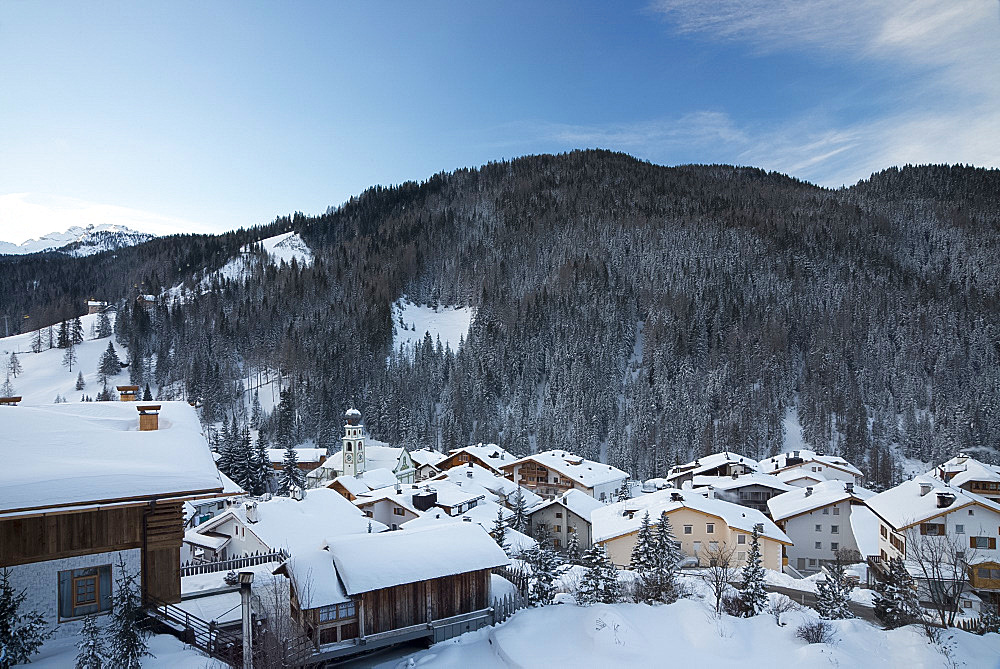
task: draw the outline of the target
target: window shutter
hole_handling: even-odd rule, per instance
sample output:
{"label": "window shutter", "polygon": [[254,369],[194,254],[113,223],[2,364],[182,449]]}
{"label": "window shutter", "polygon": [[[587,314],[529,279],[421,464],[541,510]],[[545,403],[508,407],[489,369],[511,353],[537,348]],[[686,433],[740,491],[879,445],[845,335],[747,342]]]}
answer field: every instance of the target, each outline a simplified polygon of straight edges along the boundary
{"label": "window shutter", "polygon": [[59,573],[58,582],[58,592],[59,618],[69,618],[73,616],[72,585],[72,571],[64,571]]}
{"label": "window shutter", "polygon": [[989,538],[989,549],[994,550],[996,549],[996,538]]}
{"label": "window shutter", "polygon": [[970,548],[976,548],[976,537],[970,537]]}

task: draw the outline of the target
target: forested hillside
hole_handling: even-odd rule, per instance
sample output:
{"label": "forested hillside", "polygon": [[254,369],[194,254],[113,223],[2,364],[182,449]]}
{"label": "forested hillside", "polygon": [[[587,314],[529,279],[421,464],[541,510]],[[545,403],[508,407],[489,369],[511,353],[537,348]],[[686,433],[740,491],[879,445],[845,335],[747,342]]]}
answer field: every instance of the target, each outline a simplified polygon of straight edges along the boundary
{"label": "forested hillside", "polygon": [[[129,352],[133,382],[150,384],[164,397],[201,398],[205,421],[248,420],[246,383],[264,369],[281,373],[287,391],[274,415],[262,417],[262,435],[274,445],[305,440],[336,444],[341,414],[353,397],[374,437],[411,446],[447,447],[492,440],[514,452],[561,447],[615,464],[640,477],[661,474],[674,462],[724,448],[760,458],[780,449],[785,416],[796,412],[809,445],[841,453],[867,471],[874,488],[892,480],[894,451],[931,461],[965,448],[989,460],[1000,445],[1000,372],[997,343],[1000,240],[1000,171],[942,166],[889,169],[852,188],[832,191],[761,170],[723,166],[661,167],[605,151],[519,158],[390,188],[374,188],[320,217],[293,216],[266,226],[218,236],[169,237],[79,260],[53,254],[0,258],[0,313],[41,326],[77,314],[87,296],[121,301],[116,333]],[[469,305],[477,311],[468,338],[456,352],[427,340],[412,356],[392,352],[391,304],[404,294],[416,302]],[[299,233],[316,257],[309,265],[256,262],[260,247],[252,245],[245,271],[237,276],[211,275],[249,243],[290,229]],[[164,292],[184,282],[151,308],[135,307],[135,294]]]}

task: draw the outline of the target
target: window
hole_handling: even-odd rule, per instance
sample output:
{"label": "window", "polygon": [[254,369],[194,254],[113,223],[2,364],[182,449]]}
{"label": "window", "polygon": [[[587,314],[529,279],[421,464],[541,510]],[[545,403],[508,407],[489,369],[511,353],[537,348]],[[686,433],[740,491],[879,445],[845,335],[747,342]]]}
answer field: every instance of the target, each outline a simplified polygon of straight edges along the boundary
{"label": "window", "polygon": [[839,550],[839,543],[837,542],[831,542],[830,547],[831,551],[835,552]]}
{"label": "window", "polygon": [[834,507],[833,510],[833,515],[840,515],[840,508],[838,507]]}
{"label": "window", "polygon": [[996,538],[990,537],[970,537],[970,548],[987,549],[996,549]]}
{"label": "window", "polygon": [[809,559],[808,562],[810,567],[814,567],[817,566],[817,560],[815,559]]}
{"label": "window", "polygon": [[746,535],[738,535],[737,542],[739,544],[746,544]]}
{"label": "window", "polygon": [[719,550],[719,543],[715,541],[711,541],[713,542],[710,542],[710,549],[713,553]]}
{"label": "window", "polygon": [[393,511],[394,515],[401,516],[405,515],[405,512],[403,508],[397,506],[396,508],[395,506]]}
{"label": "window", "polygon": [[884,538],[888,538],[888,531],[886,527],[881,525],[880,529],[881,535]]}
{"label": "window", "polygon": [[59,619],[69,619],[108,611],[111,607],[111,565],[100,566],[59,572],[58,581]]}
{"label": "window", "polygon": [[898,551],[903,554],[905,554],[905,542],[894,534],[890,538],[890,544]]}
{"label": "window", "polygon": [[829,507],[825,507],[822,511],[823,515],[829,515]]}
{"label": "window", "polygon": [[928,536],[942,536],[946,534],[944,524],[928,523],[921,523],[920,528],[920,534]]}
{"label": "window", "polygon": [[831,533],[834,534],[839,534],[839,525],[831,525]]}
{"label": "window", "polygon": [[683,534],[688,535],[693,534],[693,526],[691,525],[684,525],[683,528]]}
{"label": "window", "polygon": [[371,518],[373,517],[373,511],[369,510],[365,510],[365,513],[366,517]]}
{"label": "window", "polygon": [[321,607],[318,610],[320,623],[327,622],[355,617],[355,606],[354,602],[349,602],[340,604]]}
{"label": "window", "polygon": [[822,548],[822,542],[815,542],[814,548],[818,550],[821,550]]}
{"label": "window", "polygon": [[822,532],[822,525],[820,524],[816,524],[814,528],[814,531],[817,532]]}
{"label": "window", "polygon": [[1000,580],[1000,569],[987,568],[979,567],[977,570],[977,577],[982,579]]}
{"label": "window", "polygon": [[714,533],[714,523],[707,523],[706,526],[706,533],[710,534]]}
{"label": "window", "polygon": [[555,516],[557,519],[561,519],[562,517],[562,512],[557,512],[556,511]]}
{"label": "window", "polygon": [[968,514],[969,516],[973,516],[974,514],[974,510],[970,508],[969,510],[968,508]]}
{"label": "window", "polygon": [[955,533],[958,534],[964,534],[964,525],[960,524],[956,524],[955,527]]}
{"label": "window", "polygon": [[739,551],[737,554],[737,560],[741,562],[746,560],[746,552],[744,551]]}
{"label": "window", "polygon": [[559,525],[555,525],[554,528],[554,532],[558,533],[561,532],[561,526]]}
{"label": "window", "polygon": [[561,547],[560,539],[554,537],[553,542],[553,547],[557,549]]}

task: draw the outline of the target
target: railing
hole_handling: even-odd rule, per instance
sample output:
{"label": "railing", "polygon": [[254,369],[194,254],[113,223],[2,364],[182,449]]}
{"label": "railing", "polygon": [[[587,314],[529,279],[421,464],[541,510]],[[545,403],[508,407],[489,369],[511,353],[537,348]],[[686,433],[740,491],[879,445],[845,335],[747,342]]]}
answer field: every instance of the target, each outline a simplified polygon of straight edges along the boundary
{"label": "railing", "polygon": [[257,553],[218,561],[197,563],[188,562],[181,565],[180,572],[181,577],[223,571],[229,571],[271,562],[282,562],[290,556],[282,549],[268,553]]}
{"label": "railing", "polygon": [[514,585],[517,591],[522,598],[526,598],[528,593],[528,575],[526,571],[519,569],[515,570],[508,567],[496,567],[491,572],[507,580]]}
{"label": "railing", "polygon": [[205,653],[234,667],[242,666],[242,637],[238,634],[220,629],[215,622],[207,622],[174,605],[169,604],[147,594],[147,613],[164,623],[179,635],[180,639]]}

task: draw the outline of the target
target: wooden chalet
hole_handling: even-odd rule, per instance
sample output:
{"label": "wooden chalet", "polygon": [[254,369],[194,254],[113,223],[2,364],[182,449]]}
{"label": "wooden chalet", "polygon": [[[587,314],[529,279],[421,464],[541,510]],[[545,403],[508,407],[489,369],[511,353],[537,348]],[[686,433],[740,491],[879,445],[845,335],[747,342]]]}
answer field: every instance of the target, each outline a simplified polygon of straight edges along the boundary
{"label": "wooden chalet", "polygon": [[222,495],[223,486],[193,408],[182,402],[166,402],[161,406],[170,426],[141,432],[135,405],[105,402],[0,409],[0,449],[5,465],[0,472],[0,567],[9,567],[13,588],[28,592],[28,608],[38,609],[61,633],[72,634],[72,623],[87,615],[110,611],[111,590],[120,565],[138,574],[145,601],[174,603],[180,600],[180,551],[184,530],[183,504],[185,500]]}
{"label": "wooden chalet", "polygon": [[347,536],[330,541],[325,549],[295,553],[274,572],[287,575],[291,579],[292,614],[313,641],[318,652],[310,661],[330,660],[382,646],[420,638],[440,641],[492,623],[491,570],[509,564],[509,560],[484,529],[474,523],[453,523],[419,529]]}
{"label": "wooden chalet", "polygon": [[435,464],[435,468],[440,472],[446,471],[455,467],[464,466],[473,463],[494,472],[502,475],[501,468],[505,464],[513,462],[518,459],[502,448],[494,444],[484,445],[479,443],[478,445],[465,447],[452,450],[447,456]]}

